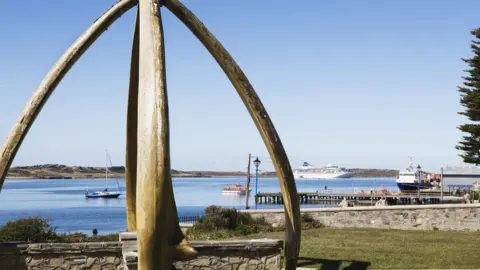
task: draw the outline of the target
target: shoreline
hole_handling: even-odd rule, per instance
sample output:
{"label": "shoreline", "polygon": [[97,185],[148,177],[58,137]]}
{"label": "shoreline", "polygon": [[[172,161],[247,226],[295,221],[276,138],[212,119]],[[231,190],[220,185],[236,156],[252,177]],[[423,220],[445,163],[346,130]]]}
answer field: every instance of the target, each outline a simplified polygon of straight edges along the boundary
{"label": "shoreline", "polygon": [[[79,177],[73,178],[67,177],[63,178],[59,177],[49,177],[51,178],[41,177],[42,178],[36,177],[29,176],[25,177],[5,177],[6,180],[47,180],[105,180],[105,177]],[[226,175],[216,175],[214,176],[172,176],[172,178],[181,179],[189,178],[193,179],[204,178],[209,178],[213,179],[218,178],[246,178],[246,176]],[[390,179],[395,177],[389,176],[357,176],[359,177],[343,178],[337,178],[341,180],[355,179],[359,180],[368,179]],[[276,178],[276,176],[260,176],[257,178],[262,179]],[[108,179],[125,179],[125,176],[119,176],[117,177],[108,177]],[[330,179],[315,179],[310,181],[334,180],[336,179],[334,178]],[[255,177],[251,177],[251,181],[255,181]]]}
{"label": "shoreline", "polygon": [[[24,166],[14,167],[9,170],[6,178],[12,180],[24,179],[25,180],[32,179],[43,180],[51,180],[90,179],[105,179],[106,173],[106,167],[71,166],[56,164],[42,164],[44,165]],[[171,173],[173,178],[247,178],[247,173],[242,171],[224,171],[200,170],[184,171],[172,169]],[[393,178],[398,176],[398,170],[361,168],[351,168],[346,171],[352,173],[352,178]],[[113,166],[108,168],[108,178],[125,178],[125,166]],[[257,178],[277,178],[276,171],[265,171],[259,174]],[[251,179],[255,179],[255,174],[251,174]]]}

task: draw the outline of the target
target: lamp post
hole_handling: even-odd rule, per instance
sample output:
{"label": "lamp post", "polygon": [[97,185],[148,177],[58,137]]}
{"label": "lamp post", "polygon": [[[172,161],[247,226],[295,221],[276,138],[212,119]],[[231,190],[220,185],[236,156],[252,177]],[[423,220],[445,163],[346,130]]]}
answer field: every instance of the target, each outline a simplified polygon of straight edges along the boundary
{"label": "lamp post", "polygon": [[421,166],[419,165],[417,166],[418,178],[418,198],[420,203],[420,189],[421,173]]}
{"label": "lamp post", "polygon": [[256,166],[256,180],[255,195],[259,194],[258,193],[258,168],[261,163],[261,162],[258,158],[258,157],[253,161],[255,168]]}

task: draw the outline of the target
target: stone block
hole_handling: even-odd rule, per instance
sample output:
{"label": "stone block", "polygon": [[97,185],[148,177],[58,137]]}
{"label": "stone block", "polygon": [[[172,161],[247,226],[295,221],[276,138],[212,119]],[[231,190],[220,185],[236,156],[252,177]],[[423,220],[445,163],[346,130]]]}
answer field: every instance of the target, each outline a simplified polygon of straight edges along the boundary
{"label": "stone block", "polygon": [[105,262],[111,264],[115,264],[115,260],[118,259],[114,256],[110,256],[105,258]]}
{"label": "stone block", "polygon": [[86,261],[85,267],[86,266],[88,268],[90,267],[97,262],[97,258],[93,257],[88,257]]}
{"label": "stone block", "polygon": [[232,264],[226,263],[228,264],[225,264],[221,265],[214,269],[223,270],[236,270],[234,269]]}
{"label": "stone block", "polygon": [[51,266],[61,266],[64,262],[64,258],[62,257],[55,257],[57,258],[53,258],[49,259],[48,264]]}
{"label": "stone block", "polygon": [[81,264],[86,264],[86,257],[84,258],[75,258],[72,260],[73,264],[78,264],[76,265]]}

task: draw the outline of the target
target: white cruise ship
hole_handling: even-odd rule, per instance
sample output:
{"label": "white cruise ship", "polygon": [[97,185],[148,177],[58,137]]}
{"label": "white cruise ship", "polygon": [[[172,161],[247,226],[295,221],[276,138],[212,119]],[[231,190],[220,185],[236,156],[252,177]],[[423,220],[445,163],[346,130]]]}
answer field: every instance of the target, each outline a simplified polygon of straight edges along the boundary
{"label": "white cruise ship", "polygon": [[315,167],[308,163],[309,162],[304,162],[301,168],[294,171],[294,175],[295,179],[317,180],[322,179],[346,178],[350,178],[353,174],[348,172],[343,168],[329,164],[325,166],[321,167]]}

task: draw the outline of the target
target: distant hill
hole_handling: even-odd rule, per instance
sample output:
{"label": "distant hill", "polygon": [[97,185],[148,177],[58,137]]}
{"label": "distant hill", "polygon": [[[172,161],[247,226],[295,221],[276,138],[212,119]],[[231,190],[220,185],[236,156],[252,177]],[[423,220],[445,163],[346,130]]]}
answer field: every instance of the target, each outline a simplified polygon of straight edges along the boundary
{"label": "distant hill", "polygon": [[[14,167],[9,170],[7,178],[15,178],[50,179],[61,179],[84,178],[105,178],[105,167],[69,166],[57,164],[43,164],[45,165],[24,166]],[[186,171],[172,170],[172,177],[241,177],[246,176],[246,172],[238,171]],[[394,177],[398,175],[398,170],[372,169],[368,169],[355,168],[347,170],[355,175],[353,176],[365,178],[370,177]],[[108,176],[112,178],[123,178],[125,173],[125,166],[114,166],[108,168]],[[261,172],[258,177],[275,177],[277,173],[273,172]]]}
{"label": "distant hill", "polygon": [[365,178],[381,177],[388,178],[392,178],[397,176],[399,172],[398,170],[384,169],[368,169],[355,168],[351,169],[347,169],[348,172],[353,173],[354,177]]}
{"label": "distant hill", "polygon": [[[7,178],[24,178],[47,179],[60,179],[83,178],[105,178],[105,168],[101,167],[69,166],[57,164],[43,164],[45,165],[24,166],[12,167],[7,174]],[[108,168],[108,176],[112,178],[123,178],[125,174],[125,166],[114,166]],[[175,177],[208,177],[208,175],[204,175],[196,172],[187,172],[172,170],[172,175]]]}

